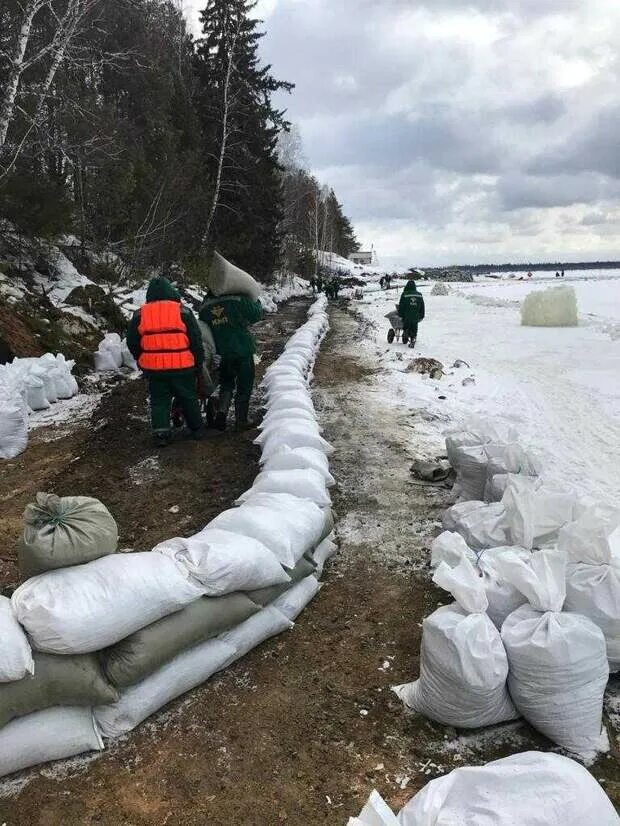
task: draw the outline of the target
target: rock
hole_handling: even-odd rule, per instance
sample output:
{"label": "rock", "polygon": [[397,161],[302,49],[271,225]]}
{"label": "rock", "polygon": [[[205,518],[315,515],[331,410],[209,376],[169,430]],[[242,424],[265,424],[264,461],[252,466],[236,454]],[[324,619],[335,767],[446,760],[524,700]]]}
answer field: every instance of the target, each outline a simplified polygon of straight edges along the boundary
{"label": "rock", "polygon": [[[407,368],[407,372],[415,372],[421,374],[427,374],[431,376],[441,378],[444,370],[444,365],[436,359],[430,358],[419,357],[410,362]],[[433,376],[433,372],[435,372],[439,371],[439,376]]]}
{"label": "rock", "polygon": [[104,320],[106,328],[112,331],[123,332],[126,327],[126,322],[119,308],[111,297],[100,287],[94,284],[88,284],[84,286],[75,287],[67,297],[65,303],[71,306],[80,307],[90,314]]}

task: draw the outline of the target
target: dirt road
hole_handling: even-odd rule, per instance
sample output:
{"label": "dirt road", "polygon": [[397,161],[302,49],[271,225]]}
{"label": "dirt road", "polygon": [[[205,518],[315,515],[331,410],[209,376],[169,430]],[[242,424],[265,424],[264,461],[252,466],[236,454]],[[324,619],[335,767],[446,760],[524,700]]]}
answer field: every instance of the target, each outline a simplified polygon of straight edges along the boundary
{"label": "dirt road", "polygon": [[[327,568],[323,589],[290,633],[268,642],[219,677],[173,703],[132,734],[111,744],[102,755],[32,772],[2,787],[0,821],[12,826],[183,824],[189,826],[270,826],[277,823],[344,825],[375,786],[396,809],[430,778],[468,761],[480,762],[519,750],[547,745],[522,722],[467,736],[405,714],[389,686],[416,678],[422,620],[444,597],[429,584],[426,566],[428,541],[435,534],[447,492],[414,485],[408,471],[416,453],[415,423],[406,409],[385,405],[381,377],[355,344],[367,333],[359,318],[341,308],[331,311],[332,330],[325,341],[315,371],[315,403],[328,439],[338,448],[331,467],[339,483],[334,495],[341,553]],[[174,463],[189,453],[181,444],[159,460],[158,472],[140,485],[130,481],[129,470],[152,455],[145,435],[112,442],[125,458],[105,479],[104,459],[113,436],[111,426],[98,430],[93,444],[66,445],[67,464],[54,489],[71,480],[73,492],[98,478],[121,523],[124,543],[150,547],[153,541],[201,525],[248,486],[256,469],[254,449],[248,441],[239,455],[237,440],[228,441],[217,474],[212,474],[213,455],[211,445],[200,446],[201,459],[178,471]],[[593,769],[613,798],[618,795],[616,761],[606,757]],[[144,410],[137,383],[130,393],[123,419]],[[97,415],[108,420],[121,408],[110,400]],[[71,463],[69,451],[87,451],[88,461]],[[181,513],[172,515],[167,509],[178,502]],[[213,488],[215,477],[228,480]],[[95,465],[89,476],[84,465]]]}

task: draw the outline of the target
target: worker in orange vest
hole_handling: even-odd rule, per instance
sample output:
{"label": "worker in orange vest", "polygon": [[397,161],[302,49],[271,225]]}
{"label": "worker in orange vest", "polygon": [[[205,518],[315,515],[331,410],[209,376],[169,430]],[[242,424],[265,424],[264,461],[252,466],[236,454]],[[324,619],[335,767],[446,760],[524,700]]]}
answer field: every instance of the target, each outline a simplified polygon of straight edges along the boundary
{"label": "worker in orange vest", "polygon": [[134,315],[130,323],[127,335],[127,345],[148,380],[151,410],[151,420],[154,439],[158,446],[164,446],[170,443],[172,436],[170,417],[172,399],[176,398],[182,409],[185,419],[193,438],[200,439],[204,434],[204,427],[198,394],[204,354],[201,334],[195,317],[192,312],[181,304],[179,293],[166,277],[156,277],[150,281],[146,296],[146,302]]}

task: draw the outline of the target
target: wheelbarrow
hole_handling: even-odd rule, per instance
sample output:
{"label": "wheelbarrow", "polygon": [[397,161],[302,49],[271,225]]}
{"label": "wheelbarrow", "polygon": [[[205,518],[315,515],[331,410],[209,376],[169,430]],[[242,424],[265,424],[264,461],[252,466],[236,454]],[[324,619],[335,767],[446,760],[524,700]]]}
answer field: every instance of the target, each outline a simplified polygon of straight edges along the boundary
{"label": "wheelbarrow", "polygon": [[402,341],[403,344],[407,344],[408,340],[408,336],[403,327],[403,321],[398,311],[394,310],[384,316],[389,320],[391,327],[387,334],[387,340],[390,344],[396,341]]}

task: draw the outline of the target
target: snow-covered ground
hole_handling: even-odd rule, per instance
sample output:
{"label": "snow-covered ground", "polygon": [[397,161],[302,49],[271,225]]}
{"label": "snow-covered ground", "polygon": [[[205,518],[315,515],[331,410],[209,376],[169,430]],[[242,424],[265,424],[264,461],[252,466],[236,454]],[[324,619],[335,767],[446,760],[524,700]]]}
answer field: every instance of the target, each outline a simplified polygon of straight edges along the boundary
{"label": "snow-covered ground", "polygon": [[[496,417],[517,426],[523,446],[534,450],[542,461],[544,477],[554,485],[615,504],[620,484],[620,341],[613,338],[620,318],[620,273],[588,273],[570,279],[578,294],[580,326],[576,328],[534,328],[520,326],[520,301],[531,291],[547,285],[510,281],[451,285],[453,292],[448,296],[430,296],[431,285],[421,285],[427,305],[427,318],[422,324],[415,352],[399,344],[387,345],[386,336],[389,324],[384,315],[393,309],[399,291],[368,293],[358,307],[373,327],[361,345],[373,352],[383,370],[386,401],[419,411],[429,452],[440,450],[443,431],[466,420],[472,414]],[[406,371],[412,356],[434,357],[443,363],[447,374],[437,380]],[[468,363],[469,367],[452,368],[458,358]]]}

